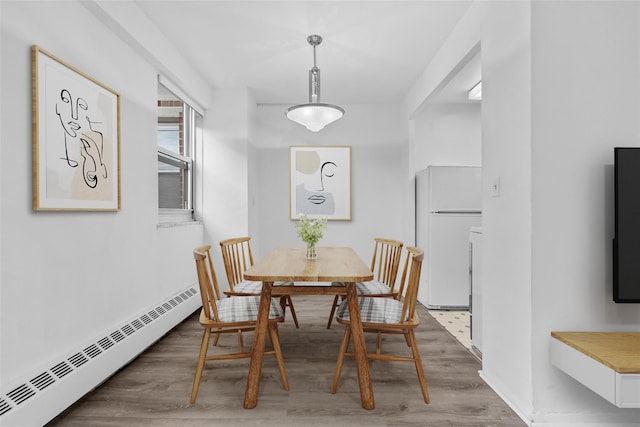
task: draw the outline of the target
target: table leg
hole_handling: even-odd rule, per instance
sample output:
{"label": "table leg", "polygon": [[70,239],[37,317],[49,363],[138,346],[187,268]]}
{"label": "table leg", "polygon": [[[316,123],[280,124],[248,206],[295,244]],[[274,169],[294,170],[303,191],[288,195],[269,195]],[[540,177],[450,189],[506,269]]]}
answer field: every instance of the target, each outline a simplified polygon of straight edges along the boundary
{"label": "table leg", "polygon": [[268,320],[271,302],[271,295],[273,282],[263,282],[258,313],[256,329],[254,335],[254,339],[245,393],[244,408],[250,409],[255,407],[257,403],[261,373],[263,362],[265,345],[265,341],[268,329]]}
{"label": "table leg", "polygon": [[356,290],[354,282],[346,283],[346,290],[349,309],[351,332],[360,391],[362,407],[366,409],[375,409],[374,399],[369,368],[363,329],[360,316],[360,312]]}

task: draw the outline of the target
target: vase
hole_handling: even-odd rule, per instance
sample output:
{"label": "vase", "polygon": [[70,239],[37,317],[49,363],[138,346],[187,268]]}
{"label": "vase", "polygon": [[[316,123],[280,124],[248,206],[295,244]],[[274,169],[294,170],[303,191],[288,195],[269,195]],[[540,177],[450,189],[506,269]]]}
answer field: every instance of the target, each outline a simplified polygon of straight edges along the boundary
{"label": "vase", "polygon": [[311,260],[315,260],[317,257],[316,248],[315,244],[311,243],[312,244],[307,244],[306,249],[306,259]]}

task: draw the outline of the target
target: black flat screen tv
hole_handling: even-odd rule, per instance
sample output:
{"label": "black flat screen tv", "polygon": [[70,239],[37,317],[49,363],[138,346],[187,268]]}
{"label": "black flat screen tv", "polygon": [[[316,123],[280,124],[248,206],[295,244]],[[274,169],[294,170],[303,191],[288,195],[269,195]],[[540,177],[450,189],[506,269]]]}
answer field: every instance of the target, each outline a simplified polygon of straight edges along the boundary
{"label": "black flat screen tv", "polygon": [[613,243],[613,300],[617,303],[640,303],[640,147],[625,148],[617,146],[614,150],[615,223],[615,227]]}

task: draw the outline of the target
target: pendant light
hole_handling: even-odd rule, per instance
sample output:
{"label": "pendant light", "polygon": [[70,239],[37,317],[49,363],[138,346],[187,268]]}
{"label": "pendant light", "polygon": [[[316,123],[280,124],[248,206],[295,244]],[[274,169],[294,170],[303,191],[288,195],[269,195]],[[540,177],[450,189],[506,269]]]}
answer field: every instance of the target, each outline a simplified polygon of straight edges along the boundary
{"label": "pendant light", "polygon": [[316,48],[322,41],[322,37],[318,35],[311,35],[307,37],[307,41],[313,48],[313,58],[314,62],[313,67],[309,71],[309,103],[297,105],[291,107],[287,109],[286,114],[289,119],[304,126],[310,131],[317,132],[324,128],[327,125],[341,118],[345,112],[341,107],[330,104],[320,103],[320,70],[316,65]]}

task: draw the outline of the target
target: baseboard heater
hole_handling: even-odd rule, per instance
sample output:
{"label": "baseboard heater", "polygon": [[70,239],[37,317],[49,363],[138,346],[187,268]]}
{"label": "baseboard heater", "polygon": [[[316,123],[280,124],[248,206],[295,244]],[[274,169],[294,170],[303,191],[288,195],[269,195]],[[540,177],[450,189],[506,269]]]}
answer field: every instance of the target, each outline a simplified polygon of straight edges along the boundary
{"label": "baseboard heater", "polygon": [[115,330],[109,330],[61,359],[52,361],[47,367],[35,371],[34,375],[8,388],[6,394],[0,395],[0,425],[13,426],[42,426],[54,418],[79,399],[99,385],[155,342],[171,329],[195,311],[201,304],[197,285],[193,285],[179,293],[141,313]]}

